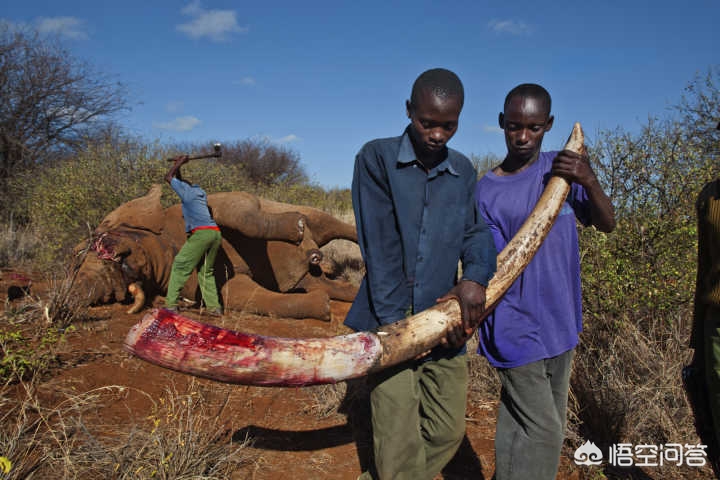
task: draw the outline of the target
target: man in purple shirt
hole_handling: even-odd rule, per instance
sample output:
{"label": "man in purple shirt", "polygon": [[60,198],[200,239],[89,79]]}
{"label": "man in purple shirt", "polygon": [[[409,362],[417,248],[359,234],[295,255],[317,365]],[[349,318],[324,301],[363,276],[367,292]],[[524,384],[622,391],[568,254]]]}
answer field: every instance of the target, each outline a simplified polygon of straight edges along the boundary
{"label": "man in purple shirt", "polygon": [[507,153],[503,162],[485,175],[477,184],[475,195],[479,211],[488,224],[499,253],[518,231],[539,199],[551,175],[560,175],[572,182],[572,188],[557,220],[540,249],[523,273],[512,285],[494,311],[479,327],[479,350],[498,371],[502,384],[501,400],[496,429],[496,480],[523,479],[555,479],[564,435],[571,362],[582,324],[580,265],[576,218],[585,226],[592,225],[604,232],[613,231],[615,224],[612,204],[598,182],[587,157],[569,151],[541,152],[542,137],[553,125],[550,94],[542,87],[534,84],[522,84],[510,91],[505,100],[503,112],[499,114],[499,125],[504,131]]}
{"label": "man in purple shirt", "polygon": [[[496,252],[488,228],[477,213],[474,200],[475,170],[465,156],[446,146],[456,131],[464,98],[463,86],[455,74],[445,69],[432,69],[421,74],[415,82],[406,107],[410,124],[401,136],[374,140],[364,145],[356,157],[352,193],[359,243],[366,266],[366,274],[345,323],[355,330],[370,330],[399,320],[428,308],[449,295],[458,296],[464,319],[448,331],[448,346],[437,347],[427,356],[381,372],[369,379],[376,472],[365,471],[361,479],[430,480],[446,465],[460,445],[465,433],[465,411],[468,373],[464,345],[467,335],[465,330],[476,326],[484,313],[485,287],[495,271]],[[463,261],[463,279],[457,280],[458,260]]]}

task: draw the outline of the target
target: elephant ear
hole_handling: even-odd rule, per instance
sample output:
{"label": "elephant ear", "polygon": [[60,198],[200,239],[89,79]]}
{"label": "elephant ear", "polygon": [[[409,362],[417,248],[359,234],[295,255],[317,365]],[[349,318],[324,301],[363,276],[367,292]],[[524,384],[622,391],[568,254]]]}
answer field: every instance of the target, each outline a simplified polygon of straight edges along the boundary
{"label": "elephant ear", "polygon": [[162,186],[159,184],[153,184],[148,192],[145,196],[135,199],[121,205],[106,216],[96,230],[96,233],[101,233],[106,231],[113,230],[121,226],[130,227],[139,229],[148,230],[156,234],[160,234],[162,230],[164,213],[160,200],[162,193]]}

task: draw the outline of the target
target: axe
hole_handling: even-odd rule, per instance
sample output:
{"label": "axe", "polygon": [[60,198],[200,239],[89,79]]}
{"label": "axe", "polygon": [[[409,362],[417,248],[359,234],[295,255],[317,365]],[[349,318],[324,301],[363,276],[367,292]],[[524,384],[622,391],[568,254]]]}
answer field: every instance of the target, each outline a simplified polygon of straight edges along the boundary
{"label": "axe", "polygon": [[[188,160],[202,159],[211,158],[219,158],[222,156],[221,145],[220,143],[215,143],[213,146],[213,153],[209,154],[204,154],[188,156]],[[167,158],[167,162],[173,162],[179,157]]]}

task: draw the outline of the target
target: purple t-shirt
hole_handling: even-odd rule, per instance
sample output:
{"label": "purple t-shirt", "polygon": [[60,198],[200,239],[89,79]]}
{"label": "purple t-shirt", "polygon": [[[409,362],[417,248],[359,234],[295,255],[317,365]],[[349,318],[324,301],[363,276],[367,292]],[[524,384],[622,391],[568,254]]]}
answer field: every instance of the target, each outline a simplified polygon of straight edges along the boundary
{"label": "purple t-shirt", "polygon": [[[479,353],[483,354],[494,367],[512,368],[561,354],[575,347],[578,341],[578,334],[582,329],[582,313],[579,254],[576,219],[587,226],[590,222],[590,204],[585,190],[579,185],[573,183],[571,191],[553,227],[537,253],[523,273],[511,286],[494,311],[479,327]],[[497,251],[501,251],[520,228],[538,201],[549,179],[552,161],[558,152],[541,152],[538,159],[526,169],[516,174],[501,177],[489,171],[477,182],[475,195],[479,211],[486,221],[493,235]]]}

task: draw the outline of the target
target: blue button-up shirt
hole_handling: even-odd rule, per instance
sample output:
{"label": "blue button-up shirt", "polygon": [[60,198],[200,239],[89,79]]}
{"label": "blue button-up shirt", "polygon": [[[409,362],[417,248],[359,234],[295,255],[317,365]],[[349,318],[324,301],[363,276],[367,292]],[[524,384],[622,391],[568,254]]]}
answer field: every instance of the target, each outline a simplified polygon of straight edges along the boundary
{"label": "blue button-up shirt", "polygon": [[208,208],[206,192],[197,184],[190,184],[173,177],[170,183],[171,187],[177,194],[180,198],[182,203],[182,211],[186,227],[186,232],[190,232],[196,228],[208,226],[217,226],[212,217]]}
{"label": "blue button-up shirt", "polygon": [[458,263],[462,259],[463,277],[486,286],[495,271],[496,252],[492,237],[485,222],[477,213],[474,198],[476,174],[469,160],[457,151],[448,148],[446,158],[428,172],[419,164],[407,131],[402,136],[375,140],[365,144],[356,157],[352,187],[352,196],[360,249],[366,266],[366,274],[344,324],[358,331],[371,329],[394,322],[430,307],[456,284]]}

